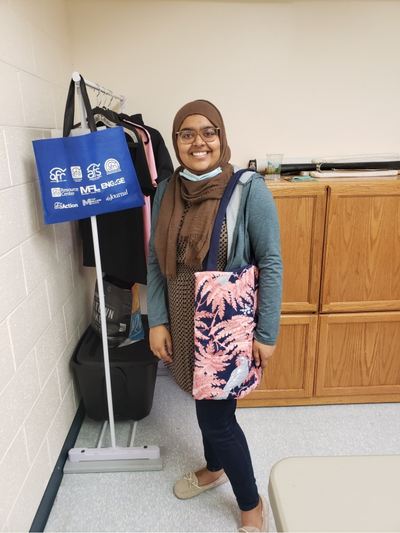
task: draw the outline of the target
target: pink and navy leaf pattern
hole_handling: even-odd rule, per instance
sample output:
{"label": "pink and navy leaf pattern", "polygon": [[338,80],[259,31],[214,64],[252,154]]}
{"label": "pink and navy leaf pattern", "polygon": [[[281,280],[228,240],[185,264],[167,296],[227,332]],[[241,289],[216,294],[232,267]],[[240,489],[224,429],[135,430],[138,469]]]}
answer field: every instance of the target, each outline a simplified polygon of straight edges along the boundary
{"label": "pink and navy leaf pattern", "polygon": [[232,272],[214,271],[196,272],[195,299],[195,350],[193,396],[196,399],[214,399],[241,398],[256,388],[261,380],[261,368],[255,368],[252,353],[253,337],[256,319],[258,279],[258,268],[253,265],[248,265]]}

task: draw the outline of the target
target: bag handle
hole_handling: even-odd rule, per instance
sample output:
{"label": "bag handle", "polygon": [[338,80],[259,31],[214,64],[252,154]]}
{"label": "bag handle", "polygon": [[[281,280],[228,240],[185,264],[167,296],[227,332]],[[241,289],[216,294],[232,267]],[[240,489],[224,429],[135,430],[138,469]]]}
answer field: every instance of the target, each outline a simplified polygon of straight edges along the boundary
{"label": "bag handle", "polygon": [[[76,83],[72,78],[71,80],[67,97],[65,111],[64,115],[63,132],[63,137],[68,137],[73,127],[74,118],[75,102],[75,91]],[[91,132],[97,131],[92,110],[87,92],[86,85],[84,80],[82,76],[80,76],[80,88],[86,112],[88,125]]]}
{"label": "bag handle", "polygon": [[221,199],[215,221],[210,241],[210,248],[203,262],[203,270],[208,271],[212,271],[217,269],[219,246],[221,231],[227,207],[237,184],[242,175],[247,172],[252,170],[247,168],[245,169],[241,169],[234,173],[227,185]]}

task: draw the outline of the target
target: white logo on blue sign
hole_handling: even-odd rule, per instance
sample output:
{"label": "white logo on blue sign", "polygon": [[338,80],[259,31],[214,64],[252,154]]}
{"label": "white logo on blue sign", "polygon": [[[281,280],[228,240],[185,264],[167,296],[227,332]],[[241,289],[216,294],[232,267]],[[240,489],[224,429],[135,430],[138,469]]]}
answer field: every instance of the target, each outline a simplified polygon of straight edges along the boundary
{"label": "white logo on blue sign", "polygon": [[59,183],[60,182],[66,181],[65,177],[66,169],[62,169],[58,167],[54,167],[54,168],[50,170],[50,181]]}
{"label": "white logo on blue sign", "polygon": [[70,168],[72,177],[74,181],[82,181],[83,175],[82,176],[82,171],[80,166],[71,166]]}
{"label": "white logo on blue sign", "polygon": [[106,171],[107,175],[110,174],[118,172],[122,171],[121,170],[119,162],[115,159],[114,158],[110,158],[104,163],[104,167]]}
{"label": "white logo on blue sign", "polygon": [[101,189],[97,188],[98,187],[94,184],[84,187],[82,186],[80,187],[80,191],[81,195],[86,195],[95,194],[101,191]]}
{"label": "white logo on blue sign", "polygon": [[77,208],[78,206],[78,204],[68,203],[69,204],[64,204],[61,202],[57,202],[55,203],[54,204],[54,209],[64,209]]}
{"label": "white logo on blue sign", "polygon": [[101,199],[97,198],[90,198],[86,200],[82,200],[82,204],[83,206],[92,205],[96,205],[100,203],[101,201]]}
{"label": "white logo on blue sign", "polygon": [[100,164],[93,163],[87,167],[87,175],[88,179],[92,181],[97,180],[102,176],[100,169],[99,170]]}

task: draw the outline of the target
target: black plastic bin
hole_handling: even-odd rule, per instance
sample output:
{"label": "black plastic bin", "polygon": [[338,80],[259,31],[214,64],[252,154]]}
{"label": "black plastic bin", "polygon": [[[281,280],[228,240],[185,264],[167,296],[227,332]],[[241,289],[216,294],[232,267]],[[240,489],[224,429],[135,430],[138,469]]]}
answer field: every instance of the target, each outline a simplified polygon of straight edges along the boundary
{"label": "black plastic bin", "polygon": [[[125,347],[109,349],[110,368],[114,414],[115,420],[140,420],[146,417],[151,412],[158,365],[158,358],[150,351],[148,336],[148,323],[146,314],[141,316],[145,333],[144,339]],[[104,360],[102,342],[90,325],[81,338],[71,358],[71,364],[76,374],[87,415],[95,421],[103,421],[108,419],[108,412],[104,365]]]}

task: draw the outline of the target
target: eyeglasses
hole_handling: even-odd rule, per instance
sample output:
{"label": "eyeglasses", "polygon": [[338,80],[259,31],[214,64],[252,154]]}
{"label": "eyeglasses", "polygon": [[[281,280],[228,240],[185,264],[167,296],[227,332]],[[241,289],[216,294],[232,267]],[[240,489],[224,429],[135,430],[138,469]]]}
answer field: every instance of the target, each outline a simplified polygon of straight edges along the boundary
{"label": "eyeglasses", "polygon": [[195,140],[198,134],[201,138],[205,142],[209,143],[215,141],[218,136],[218,132],[221,128],[207,127],[197,131],[190,129],[185,129],[176,133],[183,144],[192,144]]}

